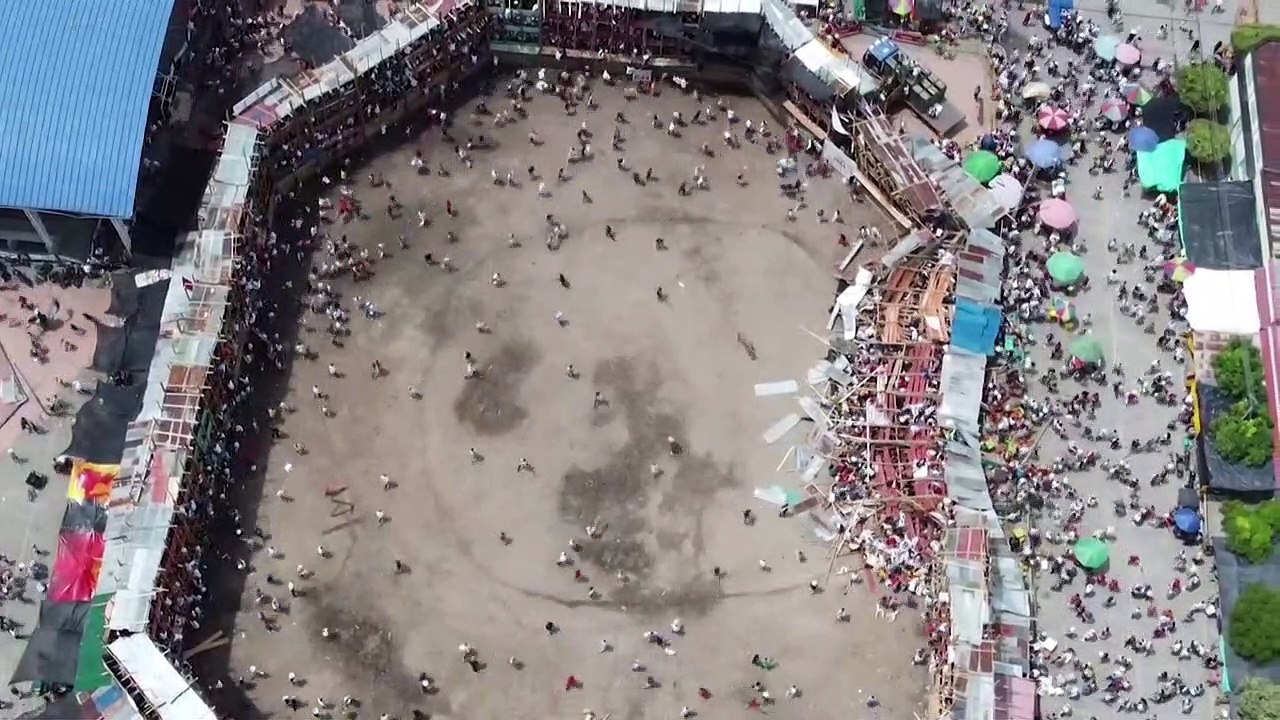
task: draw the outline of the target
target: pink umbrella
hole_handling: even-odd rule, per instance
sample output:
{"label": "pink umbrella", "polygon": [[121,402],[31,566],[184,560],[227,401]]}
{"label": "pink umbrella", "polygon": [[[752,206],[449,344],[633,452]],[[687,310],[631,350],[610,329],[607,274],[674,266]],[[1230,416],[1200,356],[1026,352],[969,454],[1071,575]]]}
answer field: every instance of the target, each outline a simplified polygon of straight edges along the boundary
{"label": "pink umbrella", "polygon": [[1040,127],[1051,132],[1057,132],[1066,128],[1070,122],[1070,115],[1064,110],[1051,106],[1046,105],[1039,110],[1037,118]]}
{"label": "pink umbrella", "polygon": [[1055,198],[1042,201],[1039,210],[1038,217],[1043,224],[1053,229],[1062,230],[1069,228],[1077,222],[1078,218],[1076,211],[1068,202]]}
{"label": "pink umbrella", "polygon": [[1136,47],[1128,43],[1124,43],[1117,46],[1115,56],[1116,61],[1123,65],[1133,65],[1138,63],[1141,58],[1141,51]]}

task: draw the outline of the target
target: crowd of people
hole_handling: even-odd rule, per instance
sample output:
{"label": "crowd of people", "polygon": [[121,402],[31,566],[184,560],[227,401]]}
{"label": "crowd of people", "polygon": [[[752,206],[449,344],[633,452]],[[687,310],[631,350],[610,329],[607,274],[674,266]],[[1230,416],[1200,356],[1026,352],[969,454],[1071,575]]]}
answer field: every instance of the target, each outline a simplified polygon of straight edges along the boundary
{"label": "crowd of people", "polygon": [[[1026,192],[996,229],[1009,247],[1004,294],[1007,371],[994,373],[985,394],[984,447],[998,463],[992,487],[997,504],[1043,517],[1014,538],[1026,564],[1040,569],[1080,627],[1050,629],[1037,645],[1032,670],[1046,696],[1062,698],[1049,715],[1066,718],[1074,704],[1095,695],[1117,711],[1148,712],[1158,703],[1175,702],[1188,714],[1216,680],[1217,648],[1177,636],[1178,626],[1218,612],[1207,560],[1195,549],[1169,559],[1173,580],[1164,588],[1141,582],[1122,586],[1117,570],[1082,569],[1071,552],[1074,541],[1091,536],[1112,542],[1125,521],[1150,530],[1169,529],[1171,508],[1152,502],[1153,488],[1168,483],[1195,484],[1188,432],[1191,411],[1183,387],[1183,298],[1163,270],[1177,255],[1177,208],[1162,194],[1132,219],[1146,239],[1094,236],[1085,222],[1050,228],[1039,211],[1042,201],[1071,198],[1081,204],[1097,182],[1084,179],[1081,162],[1090,157],[1089,177],[1122,173],[1125,198],[1140,191],[1127,131],[1142,124],[1142,109],[1126,101],[1124,84],[1144,81],[1166,90],[1171,66],[1165,61],[1124,65],[1091,56],[1101,26],[1070,13],[1057,33],[1006,55],[991,53],[998,81],[990,96],[1002,125],[981,141]],[[438,107],[447,106],[470,74],[488,62],[484,49],[494,22],[481,6],[462,8],[425,39],[422,53],[401,53],[363,78],[349,115],[300,117],[268,146],[259,206],[246,223],[227,340],[220,348],[210,381],[214,439],[194,455],[151,615],[151,635],[175,657],[203,622],[209,582],[206,538],[224,531],[271,557],[265,534],[243,522],[230,499],[236,476],[258,472],[259,440],[298,408],[258,402],[265,379],[286,369],[291,355],[316,351],[285,342],[279,321],[289,288],[280,272],[315,253],[317,265],[305,282],[310,307],[323,315],[333,343],[344,341],[351,313],[377,313],[376,306],[347,306],[328,282],[337,274],[369,267],[383,251],[327,236],[309,209],[288,196],[269,199],[273,184],[324,154],[346,155],[343,128],[361,127],[398,106],[414,84]],[[642,55],[664,49],[622,9],[588,6],[577,15],[548,20],[549,37],[564,48]],[[1120,359],[1075,357],[1075,341],[1097,330],[1084,300],[1104,294],[1130,325],[1123,331],[1149,340],[1150,364],[1126,368]],[[1159,643],[1207,671],[1203,680],[1162,672],[1153,687],[1137,687],[1129,671]],[[1049,257],[1061,252],[1111,260],[1105,275],[1062,283],[1047,271]],[[210,50],[229,58],[278,30],[278,17],[247,19],[232,15],[231,24],[249,31]],[[581,87],[564,80],[521,77],[517,97],[533,90],[559,94],[567,111],[591,103]],[[258,595],[263,625],[286,600],[275,594],[308,576],[300,565],[294,573],[276,569]],[[1044,167],[1021,155],[1030,125],[1065,148],[1060,162]],[[920,578],[915,565],[890,564],[871,574],[892,593],[912,592]],[[291,693],[281,700],[290,711],[307,707],[316,716],[360,706],[351,694],[304,703]],[[1008,11],[971,5],[962,17],[971,26],[1008,33]],[[905,520],[870,530],[858,541],[869,549],[910,535]],[[1143,627],[1124,638],[1123,650],[1100,650],[1121,616]],[[257,563],[237,545],[216,549],[223,561],[246,573]],[[1051,131],[1034,124],[1042,106],[1064,110],[1068,127]],[[740,132],[724,108],[708,106],[696,122],[727,120],[726,144]],[[463,158],[472,140],[452,138],[449,113],[439,109],[431,114]],[[947,635],[945,619],[926,627],[926,640],[940,654]],[[1105,101],[1123,103],[1128,113],[1119,121],[1092,114]],[[912,405],[897,422],[911,427],[925,423],[928,410]],[[940,359],[930,357],[919,371],[932,380],[918,393],[934,392]],[[1105,477],[1119,497],[1109,503],[1085,477]],[[1098,415],[1136,419],[1120,428],[1097,428]],[[1173,613],[1166,599],[1195,597],[1188,613]],[[959,159],[969,148],[936,140],[943,151]],[[564,228],[547,216],[548,249]],[[1024,97],[1029,83],[1047,83],[1048,95]],[[252,667],[235,682],[249,684],[266,671]],[[438,687],[425,672],[418,680],[425,695]],[[465,662],[476,662],[476,649],[466,645],[458,650]],[[774,699],[760,685],[751,708]],[[425,255],[428,264],[449,272],[450,261]],[[685,186],[702,187],[706,176],[696,169]],[[684,118],[672,118],[668,135],[679,137]],[[912,456],[894,460],[903,467],[930,461]],[[348,187],[356,181],[340,169],[333,179]],[[1123,566],[1142,566],[1141,553],[1133,552]],[[1099,508],[1114,510],[1115,518],[1098,523]],[[580,137],[582,157],[590,151],[590,133]],[[861,356],[857,369],[875,368],[873,360]],[[400,211],[394,196],[388,196],[387,213]],[[18,575],[0,575],[6,592]],[[759,132],[747,123],[746,142]],[[262,214],[278,202],[275,218]],[[1125,40],[1141,45],[1135,31]]]}
{"label": "crowd of people", "polygon": [[[1126,65],[1094,52],[1106,30],[1082,14],[1067,13],[1058,31],[1030,37],[1024,48],[991,54],[997,84],[990,92],[1001,125],[974,148],[944,147],[955,159],[981,148],[998,154],[1002,168],[1025,192],[999,229],[1009,249],[1004,286],[1006,371],[994,372],[985,394],[984,449],[1000,460],[991,485],[996,504],[1030,519],[1015,539],[1026,564],[1037,569],[1050,593],[1032,663],[1047,718],[1068,717],[1079,708],[1147,714],[1168,703],[1184,714],[1207,711],[1202,697],[1218,680],[1218,644],[1177,630],[1203,616],[1210,623],[1218,612],[1211,567],[1194,536],[1181,536],[1188,545],[1172,557],[1148,557],[1152,533],[1174,532],[1172,488],[1183,487],[1180,499],[1197,491],[1190,396],[1183,380],[1190,372],[1184,347],[1186,303],[1170,273],[1180,254],[1177,208],[1167,195],[1151,193],[1144,204],[1130,134],[1145,124],[1141,98],[1132,94],[1134,84],[1169,94],[1172,63],[1164,57]],[[1073,548],[1088,537],[1127,550],[1104,565],[1083,566]],[[1049,260],[1061,252],[1088,259],[1090,274],[1055,278]],[[1134,209],[1127,221],[1110,228],[1088,204],[1127,201]],[[972,9],[973,26],[1008,29],[1008,12],[988,7]],[[1035,139],[1049,139],[1061,146],[1061,156],[1050,162],[1023,154]],[[1084,209],[1070,222],[1045,217],[1044,204],[1061,199]],[[1173,655],[1167,670],[1137,674],[1132,669],[1157,653]],[[1064,111],[1066,126],[1041,123],[1045,107]],[[1106,328],[1089,310],[1100,306],[1116,319]],[[1143,40],[1132,30],[1122,40],[1141,49]],[[1102,338],[1110,351],[1094,354]],[[1105,190],[1118,180],[1121,192]]]}

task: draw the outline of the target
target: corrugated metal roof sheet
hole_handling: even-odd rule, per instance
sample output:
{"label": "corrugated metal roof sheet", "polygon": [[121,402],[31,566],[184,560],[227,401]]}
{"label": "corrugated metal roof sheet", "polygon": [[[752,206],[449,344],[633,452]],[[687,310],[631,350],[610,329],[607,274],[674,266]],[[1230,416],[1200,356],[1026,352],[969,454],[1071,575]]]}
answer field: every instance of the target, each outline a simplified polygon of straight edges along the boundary
{"label": "corrugated metal roof sheet", "polygon": [[1276,247],[1280,242],[1280,44],[1268,42],[1251,53],[1255,82],[1254,96],[1258,120],[1257,132],[1261,147],[1261,162],[1260,175],[1267,230],[1274,257]]}
{"label": "corrugated metal roof sheet", "polygon": [[132,217],[147,115],[161,50],[174,0],[61,0],[57,2],[6,2],[4,23],[0,23],[0,169],[0,206],[37,209],[109,217]]}

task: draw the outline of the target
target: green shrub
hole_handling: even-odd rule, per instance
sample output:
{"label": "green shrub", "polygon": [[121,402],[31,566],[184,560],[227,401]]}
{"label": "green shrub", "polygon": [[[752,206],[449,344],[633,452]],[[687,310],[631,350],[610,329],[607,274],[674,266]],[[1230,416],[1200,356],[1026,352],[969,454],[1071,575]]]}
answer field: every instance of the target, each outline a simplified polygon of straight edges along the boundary
{"label": "green shrub", "polygon": [[1268,40],[1280,40],[1280,26],[1265,24],[1246,24],[1235,27],[1232,32],[1230,38],[1231,45],[1238,56],[1249,52]]}
{"label": "green shrub", "polygon": [[1274,501],[1268,501],[1256,506],[1251,506],[1236,501],[1224,504],[1224,518],[1223,525],[1229,550],[1252,563],[1259,563],[1267,559],[1272,553],[1276,526],[1269,521],[1275,516],[1274,507],[1264,511],[1262,507],[1272,505]]}
{"label": "green shrub", "polygon": [[1212,420],[1210,435],[1218,452],[1227,462],[1242,464],[1249,467],[1263,467],[1274,455],[1273,424],[1267,405],[1261,354],[1257,347],[1247,340],[1234,340],[1215,356],[1212,362],[1217,387],[1232,402],[1227,412]]}
{"label": "green shrub", "polygon": [[1280,685],[1258,678],[1250,678],[1241,688],[1239,698],[1239,711],[1241,720],[1280,720]]}
{"label": "green shrub", "polygon": [[1260,351],[1251,341],[1240,339],[1234,339],[1212,359],[1215,382],[1218,388],[1234,401],[1250,398],[1265,403],[1265,394],[1262,389],[1263,363]]}
{"label": "green shrub", "polygon": [[1259,584],[1246,586],[1231,614],[1228,630],[1228,639],[1232,648],[1241,657],[1260,664],[1268,663],[1280,658],[1280,592]]}
{"label": "green shrub", "polygon": [[1229,96],[1229,79],[1225,72],[1213,62],[1197,62],[1183,67],[1176,74],[1176,84],[1178,95],[1182,102],[1199,115],[1214,116],[1227,104]]}
{"label": "green shrub", "polygon": [[1193,159],[1203,164],[1215,164],[1223,162],[1231,156],[1232,146],[1230,132],[1226,126],[1210,120],[1202,119],[1197,119],[1189,123],[1187,130],[1187,150]]}

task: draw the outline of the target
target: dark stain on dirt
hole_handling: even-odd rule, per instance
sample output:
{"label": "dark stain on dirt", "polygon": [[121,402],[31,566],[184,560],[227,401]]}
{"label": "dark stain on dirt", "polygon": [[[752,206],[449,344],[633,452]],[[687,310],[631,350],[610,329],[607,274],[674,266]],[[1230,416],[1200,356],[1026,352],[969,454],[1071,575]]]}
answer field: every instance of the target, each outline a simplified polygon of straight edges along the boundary
{"label": "dark stain on dirt", "polygon": [[[376,704],[383,706],[390,700],[394,700],[406,715],[412,707],[436,714],[452,715],[452,707],[445,692],[425,696],[418,690],[417,674],[402,666],[400,645],[386,624],[377,617],[378,611],[365,600],[345,597],[342,590],[329,586],[309,590],[308,636],[317,654],[334,658],[348,678],[363,680],[364,686],[380,688]],[[330,639],[322,639],[321,628],[328,628],[337,635]]]}
{"label": "dark stain on dirt", "polygon": [[[733,469],[720,466],[708,456],[687,445],[684,422],[676,414],[655,406],[661,384],[656,366],[647,366],[630,358],[614,358],[601,362],[594,370],[594,385],[605,389],[612,411],[626,424],[628,439],[603,466],[592,468],[571,467],[563,476],[558,503],[562,519],[579,528],[592,523],[608,526],[601,539],[585,541],[578,560],[611,573],[622,571],[631,577],[630,582],[609,593],[609,601],[628,605],[629,609],[657,612],[677,608],[689,616],[707,612],[723,596],[709,569],[697,567],[704,549],[701,513],[716,491],[735,485]],[[692,575],[677,582],[652,582],[654,571],[664,555],[692,561]],[[673,436],[685,444],[682,454],[672,457],[666,437]],[[650,464],[660,464],[664,470],[663,477],[653,478]]]}
{"label": "dark stain on dirt", "polygon": [[477,357],[477,363],[483,376],[467,380],[453,405],[455,417],[482,436],[498,436],[507,434],[521,425],[528,416],[528,410],[519,402],[522,386],[529,372],[539,359],[538,350],[526,340],[515,340],[504,343],[492,357]]}

